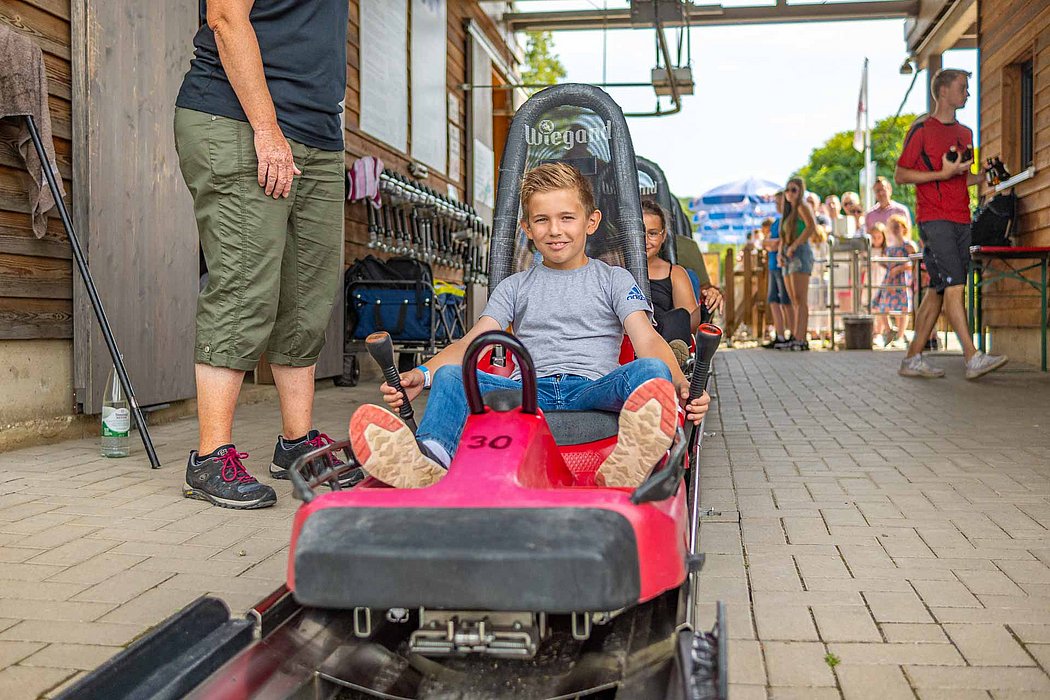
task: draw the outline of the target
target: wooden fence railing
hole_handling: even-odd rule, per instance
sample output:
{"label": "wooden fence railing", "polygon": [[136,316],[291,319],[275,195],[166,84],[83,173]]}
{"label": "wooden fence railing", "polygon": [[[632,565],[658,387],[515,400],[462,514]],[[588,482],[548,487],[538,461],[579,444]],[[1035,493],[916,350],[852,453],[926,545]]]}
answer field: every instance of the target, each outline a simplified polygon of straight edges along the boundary
{"label": "wooden fence railing", "polygon": [[770,319],[767,300],[768,278],[766,251],[745,248],[739,261],[734,248],[728,248],[725,252],[722,275],[725,298],[725,336],[731,341],[742,326],[746,325],[745,338],[762,338]]}

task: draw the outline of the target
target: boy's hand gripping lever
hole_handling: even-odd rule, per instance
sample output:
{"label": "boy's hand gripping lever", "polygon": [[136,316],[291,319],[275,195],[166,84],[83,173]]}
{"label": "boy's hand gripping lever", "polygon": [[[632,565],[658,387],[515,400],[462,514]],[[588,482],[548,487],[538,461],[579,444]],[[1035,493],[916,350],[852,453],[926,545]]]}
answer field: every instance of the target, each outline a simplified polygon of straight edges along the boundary
{"label": "boy's hand gripping lever", "polygon": [[399,415],[409,427],[413,434],[418,430],[414,417],[414,412],[409,400],[407,393],[400,383],[400,376],[393,362],[393,345],[389,333],[382,331],[368,335],[365,340],[366,349],[371,357],[379,366],[388,385],[402,394],[403,402],[398,408]]}
{"label": "boy's hand gripping lever", "polygon": [[[713,357],[721,341],[723,333],[719,327],[712,324],[701,324],[695,334],[695,362],[690,383],[688,401],[690,402],[701,396],[706,389]],[[690,445],[691,453],[698,444],[701,431],[699,426],[693,425],[690,437]]]}

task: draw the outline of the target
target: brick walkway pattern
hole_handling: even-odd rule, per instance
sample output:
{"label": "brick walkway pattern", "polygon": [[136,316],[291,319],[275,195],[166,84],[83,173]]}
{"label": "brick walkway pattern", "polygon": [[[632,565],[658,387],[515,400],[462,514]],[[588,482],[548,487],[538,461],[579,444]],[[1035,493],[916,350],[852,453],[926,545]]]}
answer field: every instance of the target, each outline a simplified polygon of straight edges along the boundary
{"label": "brick walkway pattern", "polygon": [[[153,626],[206,592],[224,599],[235,614],[241,614],[285,581],[292,515],[299,502],[291,498],[289,482],[271,480],[267,473],[280,423],[275,397],[272,402],[240,406],[234,433],[239,450],[251,453],[246,465],[255,476],[277,489],[278,505],[264,510],[236,511],[181,497],[187,452],[197,444],[197,421],[188,419],[150,430],[164,467],[151,471],[140,444],[133,441],[131,458],[109,459],[99,456],[97,440],[75,441],[0,453],[0,699],[50,697]],[[316,405],[317,425],[337,440],[344,439],[350,413],[360,402],[378,399],[376,386],[318,391]]]}
{"label": "brick walkway pattern", "polygon": [[[716,360],[716,409],[707,425],[703,462],[703,503],[714,511],[702,522],[701,544],[707,555],[699,605],[709,625],[715,599],[729,603],[732,700],[759,698],[987,699],[1050,697],[1050,408],[1050,377],[1011,369],[974,383],[964,382],[960,357],[935,358],[950,378],[931,381],[901,379],[895,374],[900,352],[785,353],[723,350]],[[180,497],[184,459],[196,436],[196,421],[186,420],[153,430],[164,468],[150,471],[138,444],[128,460],[102,459],[95,441],[76,441],[0,454],[0,699],[49,697],[200,594],[216,594],[240,614],[284,580],[293,501],[286,482],[277,482],[279,505],[263,511],[237,512]],[[243,406],[238,413],[238,446],[252,455],[247,464],[264,479],[279,424],[275,403]],[[372,386],[318,392],[318,425],[338,440],[355,405],[378,396]]]}
{"label": "brick walkway pattern", "polygon": [[784,353],[750,350],[722,352],[716,361],[717,413],[708,421],[703,456],[702,503],[715,511],[701,523],[701,549],[708,553],[701,586],[705,619],[711,620],[711,600],[726,600],[729,606],[731,699],[844,698],[954,700],[1050,697],[1050,380],[1045,374],[1010,367],[976,382],[965,382],[960,356],[933,357],[933,363],[947,369],[948,379],[920,380],[897,377],[900,352]]}

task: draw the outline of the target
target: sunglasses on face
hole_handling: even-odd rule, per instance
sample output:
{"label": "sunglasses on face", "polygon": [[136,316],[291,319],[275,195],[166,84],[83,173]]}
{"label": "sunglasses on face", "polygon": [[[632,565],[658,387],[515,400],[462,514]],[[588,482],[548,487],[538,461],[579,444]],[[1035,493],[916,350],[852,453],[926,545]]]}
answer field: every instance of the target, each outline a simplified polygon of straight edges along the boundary
{"label": "sunglasses on face", "polygon": [[786,192],[796,193],[800,191],[799,188],[791,186],[793,187],[790,187],[786,188]]}

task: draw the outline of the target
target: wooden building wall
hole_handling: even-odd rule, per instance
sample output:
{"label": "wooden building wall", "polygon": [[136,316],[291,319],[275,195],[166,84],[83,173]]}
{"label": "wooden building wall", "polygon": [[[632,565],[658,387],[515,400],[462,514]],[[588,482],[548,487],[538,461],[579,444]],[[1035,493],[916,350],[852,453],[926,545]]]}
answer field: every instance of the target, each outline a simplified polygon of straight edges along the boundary
{"label": "wooden building wall", "polygon": [[[482,11],[477,2],[447,1],[447,90],[460,98],[461,114],[458,125],[460,132],[460,178],[453,182],[447,176],[433,172],[421,182],[444,194],[449,183],[455,186],[462,201],[467,201],[467,179],[469,171],[467,159],[470,155],[470,146],[466,131],[466,114],[469,107],[469,93],[461,89],[462,84],[470,82],[467,76],[468,62],[465,53],[467,46],[467,34],[463,23],[471,18],[484,30],[491,43],[505,53],[503,57],[509,64],[515,63],[492,19]],[[359,0],[351,0],[348,39],[348,63],[345,134],[347,167],[357,158],[368,155],[380,156],[386,166],[407,175],[407,167],[411,159],[382,142],[359,130],[360,107],[359,32]],[[381,253],[367,248],[367,229],[365,203],[360,202],[346,205],[346,260],[348,264],[357,258],[372,254],[382,257]],[[461,281],[462,272],[436,266],[434,273],[436,277],[450,281]],[[497,151],[495,160],[498,165],[501,153]],[[409,144],[413,140],[410,127]]]}
{"label": "wooden building wall", "polygon": [[[1018,245],[1050,245],[1050,4],[1028,0],[982,0],[978,3],[980,63],[980,133],[981,155],[987,157],[1001,154],[1010,171],[1015,174],[1021,169],[1018,163],[1019,116],[1014,65],[1029,59],[1033,60],[1034,86],[1034,177],[1016,186],[1020,211]],[[994,349],[1038,365],[1040,313],[1046,313],[1033,290],[1019,282],[1006,281],[989,290],[985,300],[986,319],[992,328]]]}
{"label": "wooden building wall", "polygon": [[[38,241],[33,234],[28,205],[25,170],[20,157],[5,145],[0,144],[0,340],[14,340],[52,338],[66,339],[72,337],[72,258],[66,236],[57,215],[50,217],[46,236]],[[0,23],[31,37],[42,48],[48,78],[50,107],[58,167],[64,179],[67,196],[71,191],[72,150],[71,115],[71,55],[70,0],[0,0]]]}
{"label": "wooden building wall", "polygon": [[[33,236],[28,211],[23,169],[19,157],[0,146],[0,339],[72,338],[72,262],[67,240],[57,217],[50,218],[47,237],[38,241]],[[58,163],[66,183],[67,193],[71,191],[71,55],[70,0],[0,0],[0,21],[33,38],[43,50],[49,80],[50,102]],[[493,22],[475,2],[450,2],[447,9],[448,38],[447,89],[461,98],[460,178],[453,183],[445,175],[432,173],[424,182],[443,193],[450,182],[466,197],[469,147],[465,127],[468,94],[459,87],[467,80],[465,20],[472,19],[483,28],[494,46],[506,48]],[[410,159],[357,129],[360,112],[359,33],[359,2],[351,0],[348,39],[348,70],[346,100],[346,142],[347,166],[363,155],[378,155],[388,167],[405,172]],[[364,204],[360,203],[346,205],[346,261],[374,252],[368,249]],[[451,281],[462,277],[457,271],[438,269],[435,274]],[[503,57],[513,63],[509,50]]]}

